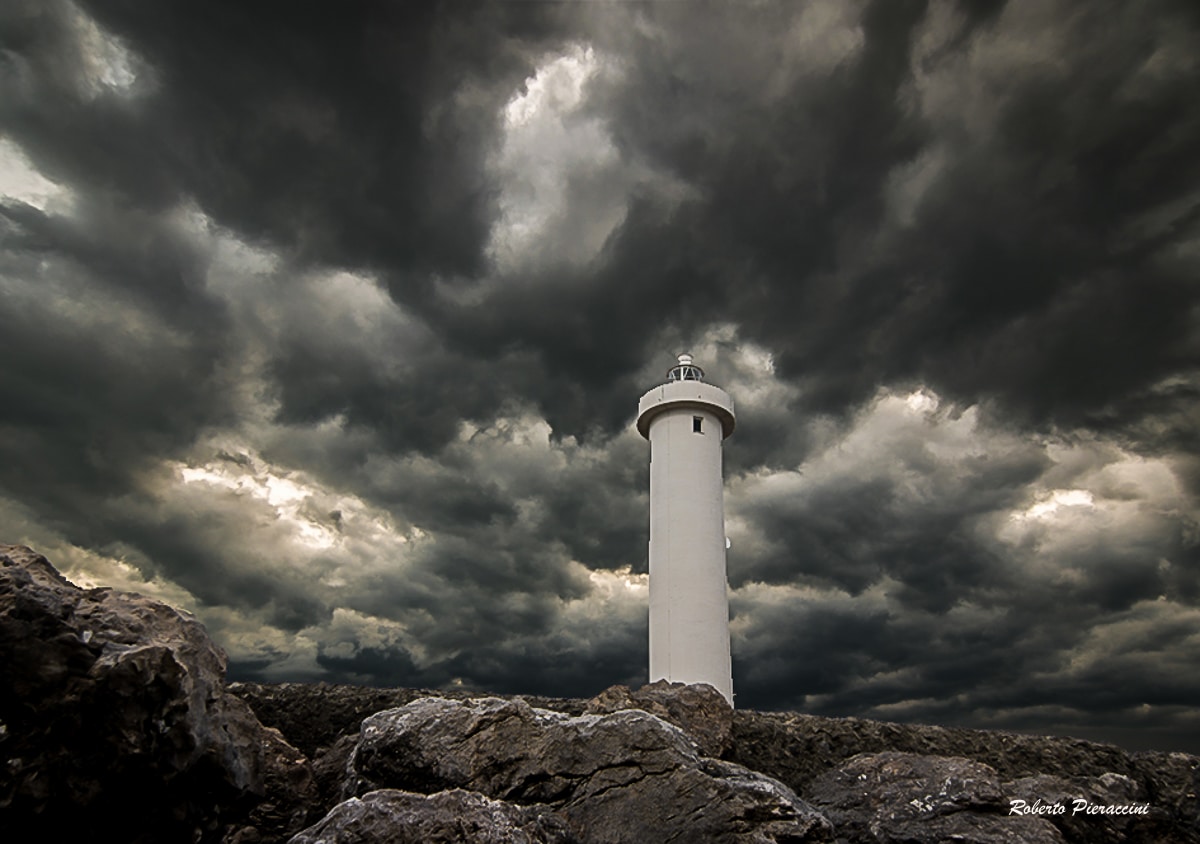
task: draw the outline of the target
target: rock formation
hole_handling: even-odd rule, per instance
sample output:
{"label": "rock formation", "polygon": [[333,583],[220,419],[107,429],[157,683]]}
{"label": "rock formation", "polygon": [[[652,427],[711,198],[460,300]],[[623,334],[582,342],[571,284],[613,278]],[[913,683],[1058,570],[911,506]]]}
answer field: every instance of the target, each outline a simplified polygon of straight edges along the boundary
{"label": "rock formation", "polygon": [[995,771],[988,766],[959,757],[925,756],[893,752],[878,754],[860,754],[814,781],[809,796],[835,825],[840,835],[848,840],[930,842],[952,840],[1010,842],[1025,844],[1062,844],[1064,838],[1047,820],[1037,817],[1007,815],[1008,801]]}
{"label": "rock formation", "polygon": [[629,709],[606,715],[571,716],[531,707],[522,701],[487,698],[465,702],[426,698],[366,718],[350,767],[348,791],[360,794],[383,786],[424,794],[461,787],[512,803],[553,807],[581,842],[604,844],[640,841],[815,842],[832,840],[832,826],[780,782],[731,763],[702,757],[685,732],[648,713]]}
{"label": "rock formation", "polygon": [[0,752],[0,827],[11,833],[25,829],[47,840],[88,840],[110,830],[112,839],[133,842],[212,840],[227,833],[251,840],[254,827],[293,828],[305,822],[315,789],[308,761],[275,730],[264,728],[244,702],[224,691],[225,656],[195,619],[141,596],[100,589],[80,590],[64,578],[41,556],[22,546],[0,546]]}
{"label": "rock formation", "polygon": [[27,547],[0,546],[0,830],[12,837],[232,844],[441,841],[576,844],[596,842],[902,842],[1200,844],[1200,759],[1181,753],[1133,753],[1085,741],[730,709],[715,689],[657,683],[635,691],[614,686],[589,701],[305,684],[224,684],[225,657],[193,618],[152,600],[106,589],[78,589]]}

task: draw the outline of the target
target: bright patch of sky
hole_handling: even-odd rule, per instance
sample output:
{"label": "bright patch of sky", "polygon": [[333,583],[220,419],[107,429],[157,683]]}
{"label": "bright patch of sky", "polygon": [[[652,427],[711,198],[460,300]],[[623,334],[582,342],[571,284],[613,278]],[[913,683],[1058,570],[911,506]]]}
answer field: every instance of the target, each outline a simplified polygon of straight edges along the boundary
{"label": "bright patch of sky", "polygon": [[148,70],[143,62],[126,48],[120,40],[104,30],[87,14],[72,4],[72,13],[70,18],[77,41],[82,77],[82,92],[89,100],[105,94],[134,95],[148,80]]}
{"label": "bright patch of sky", "polygon": [[227,455],[200,466],[172,464],[183,483],[206,485],[218,496],[224,491],[264,502],[273,512],[275,521],[290,528],[296,544],[312,549],[327,549],[342,543],[344,531],[384,535],[391,543],[402,545],[409,540],[396,531],[388,519],[355,496],[339,494],[325,488],[303,473],[290,471],[271,465],[243,451],[235,455]]}
{"label": "bright patch of sky", "polygon": [[624,597],[627,593],[639,598],[648,598],[649,575],[645,573],[633,573],[628,565],[615,570],[590,570],[587,575],[595,591],[610,599]]}
{"label": "bright patch of sky", "polygon": [[[686,186],[635,161],[625,160],[615,146],[604,117],[594,112],[590,94],[596,86],[614,83],[620,76],[617,66],[589,45],[575,44],[543,62],[503,108],[503,139],[488,166],[498,186],[498,214],[487,249],[495,267],[502,273],[510,273],[535,264],[583,265],[594,259],[625,218],[632,191],[647,186],[651,194],[673,205],[690,195]],[[464,293],[449,285],[446,294],[461,299]]]}
{"label": "bright patch of sky", "polygon": [[1068,507],[1094,507],[1094,499],[1092,493],[1086,490],[1078,489],[1069,490],[1054,490],[1046,497],[1023,512],[1013,514],[1012,519],[1047,519],[1058,513],[1061,508]]}
{"label": "bright patch of sky", "polygon": [[74,203],[74,194],[70,189],[45,177],[32,163],[22,148],[10,139],[0,136],[0,198],[22,202],[48,213],[69,213]]}
{"label": "bright patch of sky", "polygon": [[514,269],[538,249],[551,228],[565,214],[604,211],[592,226],[583,227],[590,236],[573,244],[555,244],[571,262],[587,261],[623,216],[623,208],[591,209],[571,209],[569,192],[570,180],[576,172],[612,165],[618,154],[601,119],[578,114],[585,101],[586,86],[602,70],[602,62],[591,46],[573,45],[566,52],[543,63],[504,108],[504,141],[491,165],[501,185],[499,201],[500,218],[492,234],[489,252],[501,271]]}
{"label": "bright patch of sky", "polygon": [[526,80],[524,93],[519,94],[509,101],[504,110],[506,128],[510,131],[553,116],[561,117],[577,108],[583,101],[585,83],[599,70],[595,52],[591,46],[573,45],[568,52],[549,61],[541,66],[533,77]]}

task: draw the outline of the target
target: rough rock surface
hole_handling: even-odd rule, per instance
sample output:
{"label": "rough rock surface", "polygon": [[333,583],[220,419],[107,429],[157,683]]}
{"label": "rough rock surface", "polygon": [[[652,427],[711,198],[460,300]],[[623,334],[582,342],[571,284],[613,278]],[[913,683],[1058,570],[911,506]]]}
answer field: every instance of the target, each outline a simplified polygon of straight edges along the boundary
{"label": "rough rock surface", "polygon": [[[1065,842],[1081,844],[1200,844],[1200,758],[1180,753],[1132,753],[1088,741],[730,709],[713,689],[659,683],[636,691],[614,686],[589,701],[527,697],[504,700],[462,691],[451,693],[296,684],[223,686],[225,659],[193,618],[149,599],[106,589],[78,590],[29,548],[0,545],[0,833],[15,839],[250,843],[282,841],[348,796],[355,796],[297,841],[661,841],[840,841]],[[1146,814],[1010,814],[1012,799],[1047,804],[1083,799],[1092,807],[1150,804]]]}
{"label": "rough rock surface", "polygon": [[608,714],[629,709],[645,711],[681,728],[694,742],[701,755],[720,758],[731,749],[732,740],[733,710],[715,688],[707,684],[689,685],[661,680],[634,691],[625,686],[613,686],[588,701],[584,711],[590,714]]}
{"label": "rough rock surface", "polygon": [[426,794],[461,787],[509,802],[550,805],[565,818],[580,841],[595,844],[638,841],[799,842],[833,840],[828,822],[780,783],[737,765],[701,757],[683,731],[648,713],[629,709],[606,715],[573,716],[532,708],[523,701],[492,698],[464,701],[428,698],[366,718],[352,762],[348,788],[357,794],[387,786]]}
{"label": "rough rock surface", "polygon": [[[1200,836],[1175,826],[1169,813],[1151,802],[1143,787],[1129,777],[1119,774],[1107,773],[1099,777],[1074,777],[1069,779],[1042,774],[1004,783],[1003,789],[1008,800],[1021,800],[1026,807],[1063,808],[1061,812],[1047,811],[1043,816],[1061,831],[1065,839],[1073,844],[1122,844],[1133,841],[1185,844],[1200,842]],[[1090,814],[1075,801],[1094,806],[1148,806],[1147,815],[1118,815]]]}
{"label": "rough rock surface", "polygon": [[572,844],[576,841],[561,818],[543,807],[524,807],[490,799],[475,792],[460,790],[444,791],[428,796],[392,789],[381,789],[341,803],[323,819],[291,839],[291,844],[427,844],[431,842],[469,842],[473,844]]}
{"label": "rough rock surface", "polygon": [[[479,693],[400,688],[384,689],[325,683],[306,684],[302,683],[264,684],[248,682],[229,683],[228,690],[248,703],[263,724],[278,728],[294,746],[314,760],[325,748],[330,748],[340,739],[350,736],[356,740],[362,720],[382,710],[399,707],[421,698],[433,696],[459,700],[464,700],[486,696]],[[582,714],[588,702],[582,699],[552,698],[524,695],[518,697],[534,707],[564,712],[575,715]]]}
{"label": "rough rock surface", "polygon": [[[1161,840],[1195,842],[1200,834],[1200,758],[1186,754],[1154,752],[1127,753],[1118,747],[1071,738],[1040,736],[917,725],[907,725],[850,718],[830,718],[794,713],[770,713],[738,710],[734,715],[732,748],[726,758],[780,780],[806,799],[813,781],[857,754],[896,751],[928,756],[962,757],[991,766],[1002,779],[1011,780],[1044,774],[1062,778],[1085,777],[1098,778],[1110,773],[1127,777],[1139,785],[1153,805],[1170,817],[1174,837]],[[1130,833],[1129,842],[1157,842],[1156,824],[1137,824]]]}
{"label": "rough rock surface", "polygon": [[126,841],[218,840],[225,834],[245,840],[267,840],[303,826],[314,787],[307,760],[275,731],[265,729],[242,701],[224,693],[225,656],[195,619],[145,597],[103,589],[81,590],[62,577],[45,558],[22,546],[0,546],[0,756],[0,827],[10,832],[29,830],[48,840],[107,838]]}
{"label": "rough rock surface", "polygon": [[318,804],[322,811],[327,811],[343,799],[346,782],[347,770],[358,743],[358,736],[342,736],[330,748],[320,748],[312,760],[312,767],[317,784],[318,796]]}
{"label": "rough rock surface", "polygon": [[904,842],[936,844],[945,840],[987,844],[1007,842],[1027,844],[1063,844],[1063,836],[1044,818],[1008,815],[1009,805],[995,771],[987,766],[964,758],[927,756],[893,752],[859,755],[817,779],[808,791],[808,799],[834,823],[840,840],[851,842]]}

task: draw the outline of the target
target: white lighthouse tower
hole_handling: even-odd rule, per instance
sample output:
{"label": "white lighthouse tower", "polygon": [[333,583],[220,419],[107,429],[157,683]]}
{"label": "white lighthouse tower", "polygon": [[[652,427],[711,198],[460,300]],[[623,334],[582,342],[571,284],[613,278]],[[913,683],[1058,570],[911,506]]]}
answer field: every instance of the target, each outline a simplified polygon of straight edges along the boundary
{"label": "white lighthouse tower", "polygon": [[722,468],[722,442],[735,428],[734,402],[726,392],[703,380],[704,374],[688,354],[679,356],[677,365],[668,370],[667,382],[645,393],[640,399],[636,429],[651,442],[649,575],[650,581],[649,680],[711,684],[733,705],[729,636]]}

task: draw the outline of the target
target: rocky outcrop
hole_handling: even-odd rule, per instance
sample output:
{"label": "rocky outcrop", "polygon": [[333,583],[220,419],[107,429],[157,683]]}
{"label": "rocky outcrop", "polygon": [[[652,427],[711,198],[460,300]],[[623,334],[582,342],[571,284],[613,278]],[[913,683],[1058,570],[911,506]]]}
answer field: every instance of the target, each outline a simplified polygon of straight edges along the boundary
{"label": "rocky outcrop", "polygon": [[1127,753],[1115,747],[1070,739],[731,710],[711,687],[658,683],[636,690],[614,686],[589,701],[316,685],[224,684],[225,657],[193,618],[152,600],[106,589],[77,589],[30,549],[0,545],[0,828],[8,837],[248,844],[294,839],[297,843],[445,841],[548,842],[700,841],[709,842],[1011,842],[1097,844],[1200,844],[1200,758],[1178,753]]}
{"label": "rocky outcrop", "polygon": [[638,710],[576,716],[532,708],[523,701],[494,698],[466,701],[427,698],[366,718],[350,768],[349,792],[361,793],[386,786],[426,794],[460,787],[511,803],[552,807],[584,844],[644,841],[787,842],[832,841],[832,829],[827,821],[777,781],[733,764],[700,756],[689,736],[661,719]]}
{"label": "rocky outcrop", "polygon": [[[1200,836],[1178,826],[1170,811],[1151,800],[1144,787],[1130,777],[1113,773],[1106,773],[1098,777],[1076,777],[1066,778],[1043,774],[1004,783],[1003,790],[1009,801],[1018,801],[1023,811],[1037,811],[1062,806],[1062,811],[1047,811],[1044,817],[1063,833],[1066,840],[1074,842],[1104,841],[1117,842],[1141,841],[1152,842],[1194,842],[1200,840]],[[1147,806],[1145,815],[1089,813],[1086,807],[1111,807],[1116,806]]]}
{"label": "rocky outcrop", "polygon": [[[989,766],[1000,779],[1015,785],[1005,787],[1005,800],[1018,799],[1029,793],[1015,784],[1026,778],[1044,776],[1071,783],[1095,781],[1116,776],[1124,777],[1136,787],[1134,793],[1152,806],[1148,815],[1134,817],[1116,837],[1106,837],[1106,822],[1096,823],[1103,815],[1074,816],[1076,824],[1060,815],[1046,815],[1072,843],[1091,844],[1102,842],[1130,842],[1200,844],[1200,758],[1186,754],[1153,752],[1130,753],[1113,746],[1064,737],[1031,736],[1000,732],[898,724],[851,718],[826,718],[795,713],[766,713],[740,710],[734,714],[732,746],[727,758],[779,779],[803,797],[809,797],[814,782],[859,755],[898,752],[927,757],[959,757]],[[1042,795],[1042,804],[1055,802]]]}
{"label": "rocky outcrop", "polygon": [[634,691],[625,686],[613,686],[588,701],[584,708],[585,713],[605,714],[632,709],[650,713],[682,729],[695,744],[699,753],[704,756],[721,757],[731,750],[734,711],[715,688],[707,684],[695,685],[657,681]]}
{"label": "rocky outcrop", "polygon": [[[297,683],[263,684],[247,682],[236,682],[228,684],[228,690],[248,703],[263,724],[280,729],[291,743],[310,757],[315,757],[342,738],[357,737],[361,723],[366,717],[383,710],[399,707],[421,698],[433,696],[457,700],[465,700],[482,697],[478,692],[398,688],[385,689],[322,683],[309,684]],[[589,704],[588,700],[517,695],[531,706],[577,715],[583,713]]]}
{"label": "rocky outcrop", "polygon": [[1027,844],[1064,844],[1061,834],[1047,821],[1038,817],[1008,814],[1009,801],[993,768],[964,758],[931,756],[889,752],[878,754],[860,754],[814,781],[808,793],[809,799],[832,821],[841,837],[850,841],[901,841],[916,844],[937,844],[944,841]]}
{"label": "rocky outcrop", "polygon": [[315,788],[307,760],[276,731],[264,728],[243,701],[224,692],[225,657],[195,619],[142,596],[101,589],[80,590],[64,578],[41,556],[22,546],[0,546],[0,752],[0,826],[8,831],[29,830],[48,840],[110,839],[137,842],[217,840],[227,834],[247,840],[292,832],[305,823]]}

